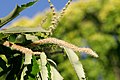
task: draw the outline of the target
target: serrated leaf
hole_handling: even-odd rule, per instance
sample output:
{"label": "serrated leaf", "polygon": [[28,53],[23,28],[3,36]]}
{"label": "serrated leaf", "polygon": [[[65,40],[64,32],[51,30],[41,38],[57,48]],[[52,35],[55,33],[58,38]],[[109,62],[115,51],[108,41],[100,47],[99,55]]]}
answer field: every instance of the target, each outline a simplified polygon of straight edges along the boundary
{"label": "serrated leaf", "polygon": [[[25,54],[25,58],[24,65],[26,65],[31,64],[32,56],[32,54]],[[26,75],[26,71],[28,71],[27,66],[25,66],[21,74],[21,79],[19,80],[24,80],[24,76]]]}
{"label": "serrated leaf", "polygon": [[42,80],[48,80],[48,73],[46,65],[47,63],[47,58],[44,52],[42,52],[40,56],[41,60],[41,74]]}
{"label": "serrated leaf", "polygon": [[38,73],[40,71],[39,66],[37,63],[36,57],[33,55],[32,58],[32,63],[31,67],[32,65],[32,70],[28,76],[28,80],[35,80]]}
{"label": "serrated leaf", "polygon": [[0,18],[0,28],[4,25],[12,20],[19,15],[20,12],[27,8],[31,6],[39,0],[34,0],[34,1],[24,4],[20,6],[16,5],[16,6],[11,13],[6,16],[7,17]]}
{"label": "serrated leaf", "polygon": [[[39,70],[40,68],[39,72],[41,71],[41,61],[42,60],[38,59],[37,62],[39,66]],[[37,76],[38,80],[42,80],[40,75],[38,72]]]}
{"label": "serrated leaf", "polygon": [[74,68],[75,71],[79,79],[80,80],[86,80],[84,70],[82,65],[81,62],[80,62],[78,57],[75,52],[71,49],[64,47],[65,50],[68,57],[70,61],[70,62]]}
{"label": "serrated leaf", "polygon": [[33,63],[32,70],[31,74],[35,76],[37,76],[37,74],[39,71],[39,65],[37,63],[36,57],[34,56],[32,57]]}
{"label": "serrated leaf", "polygon": [[47,31],[41,27],[33,27],[35,28],[27,27],[10,27],[12,28],[8,28],[6,29],[0,30],[0,33],[16,33],[29,32],[49,32]]}
{"label": "serrated leaf", "polygon": [[21,7],[17,10],[20,12],[28,7],[32,6],[32,5],[38,1],[39,0],[35,0],[26,4],[21,5]]}
{"label": "serrated leaf", "polygon": [[50,65],[51,69],[51,79],[54,80],[63,80],[63,78],[60,74],[56,69],[55,67],[51,66]]}

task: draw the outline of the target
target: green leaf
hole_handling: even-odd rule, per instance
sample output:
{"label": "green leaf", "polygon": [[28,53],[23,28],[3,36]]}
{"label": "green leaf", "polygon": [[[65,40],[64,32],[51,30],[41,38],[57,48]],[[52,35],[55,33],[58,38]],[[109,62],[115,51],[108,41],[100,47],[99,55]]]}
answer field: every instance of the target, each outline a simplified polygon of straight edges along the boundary
{"label": "green leaf", "polygon": [[15,34],[16,35],[12,34],[8,37],[8,40],[11,42],[15,42],[17,35]]}
{"label": "green leaf", "polygon": [[[31,64],[32,56],[32,54],[25,54],[25,59],[24,64],[26,65]],[[25,66],[21,74],[21,80],[24,80],[24,76],[26,75],[26,71],[28,71],[27,66]]]}
{"label": "green leaf", "polygon": [[28,40],[35,41],[39,40],[38,37],[30,34],[25,34],[26,36],[27,41]]}
{"label": "green leaf", "polygon": [[21,43],[25,42],[26,38],[25,40],[25,36],[26,35],[20,34],[16,37],[15,43]]}
{"label": "green leaf", "polygon": [[2,33],[0,33],[0,40],[1,40],[7,36],[7,34],[5,35]]}
{"label": "green leaf", "polygon": [[29,32],[49,32],[47,31],[41,27],[33,27],[35,28],[27,27],[10,27],[12,28],[8,28],[6,29],[0,30],[0,33],[16,33]]}
{"label": "green leaf", "polygon": [[27,68],[28,70],[28,75],[27,73],[28,79],[29,80],[36,80],[36,77],[39,72],[40,71],[39,66],[37,62],[36,58],[33,54],[32,58],[32,62],[30,66],[29,64]]}
{"label": "green leaf", "polygon": [[56,69],[55,67],[51,66],[50,65],[51,71],[51,79],[54,80],[63,80],[63,78],[60,74]]}
{"label": "green leaf", "polygon": [[47,63],[46,67],[47,65],[48,75],[48,80],[51,80],[51,70],[50,63]]}
{"label": "green leaf", "polygon": [[80,62],[78,57],[75,52],[71,49],[64,47],[65,50],[68,57],[70,61],[70,62],[74,68],[75,71],[79,79],[80,80],[86,80],[84,70],[82,65],[81,62]]}
{"label": "green leaf", "polygon": [[42,80],[48,80],[48,71],[46,66],[47,62],[47,58],[44,52],[43,53],[42,52],[40,56],[41,60],[41,74]]}
{"label": "green leaf", "polygon": [[38,71],[39,73],[39,64],[38,66],[36,58],[37,57],[33,56],[32,57],[33,64],[31,74],[35,76],[36,78]]}
{"label": "green leaf", "polygon": [[0,53],[0,58],[2,58],[7,64],[8,62],[8,60],[5,55],[1,54]]}
{"label": "green leaf", "polygon": [[0,56],[0,67],[4,70],[8,69],[7,68],[6,63]]}
{"label": "green leaf", "polygon": [[39,74],[41,70],[41,60],[39,59],[38,58],[37,62],[39,66],[39,70],[40,69],[38,74],[37,75],[37,80],[42,80],[40,74]]}
{"label": "green leaf", "polygon": [[[24,34],[8,34],[10,35],[7,34],[3,34],[3,36],[5,36],[6,35],[7,39],[11,42],[17,43],[21,43],[25,42],[26,38]],[[4,38],[4,37],[3,37],[3,38]]]}
{"label": "green leaf", "polygon": [[7,77],[6,73],[5,75],[0,76],[0,80],[6,80],[6,75]]}
{"label": "green leaf", "polygon": [[20,12],[27,8],[31,6],[39,0],[34,0],[34,1],[24,4],[20,6],[16,5],[16,6],[11,13],[6,16],[7,17],[0,18],[0,28],[4,25],[12,20],[19,15]]}

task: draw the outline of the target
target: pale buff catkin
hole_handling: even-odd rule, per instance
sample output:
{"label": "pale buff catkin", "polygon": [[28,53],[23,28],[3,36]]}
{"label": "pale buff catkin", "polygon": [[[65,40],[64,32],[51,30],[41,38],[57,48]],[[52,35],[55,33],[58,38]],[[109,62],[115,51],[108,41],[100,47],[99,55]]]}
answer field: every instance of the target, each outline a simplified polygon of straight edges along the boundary
{"label": "pale buff catkin", "polygon": [[99,56],[91,49],[89,48],[80,48],[74,45],[69,43],[62,40],[61,40],[54,38],[45,38],[47,39],[43,39],[38,41],[33,42],[31,45],[36,45],[50,43],[57,44],[57,45],[66,47],[78,52],[84,52],[92,56],[97,57]]}
{"label": "pale buff catkin", "polygon": [[21,52],[25,54],[32,54],[39,55],[41,53],[39,52],[33,52],[31,49],[23,47],[24,46],[17,45],[8,41],[4,42],[3,45],[7,47],[11,47],[13,49]]}
{"label": "pale buff catkin", "polygon": [[[92,49],[88,48],[80,48],[74,45],[69,43],[62,40],[61,40],[54,38],[48,38],[44,39],[41,40],[37,41],[36,41],[29,45],[33,45],[31,46],[36,45],[37,45],[49,43],[57,44],[57,45],[66,47],[78,52],[85,52],[85,53],[95,57],[99,57],[98,56]],[[20,46],[10,42],[7,41],[2,44],[8,47],[12,47],[11,48],[19,51],[23,53],[35,54],[39,54],[39,52],[33,52],[31,49]]]}

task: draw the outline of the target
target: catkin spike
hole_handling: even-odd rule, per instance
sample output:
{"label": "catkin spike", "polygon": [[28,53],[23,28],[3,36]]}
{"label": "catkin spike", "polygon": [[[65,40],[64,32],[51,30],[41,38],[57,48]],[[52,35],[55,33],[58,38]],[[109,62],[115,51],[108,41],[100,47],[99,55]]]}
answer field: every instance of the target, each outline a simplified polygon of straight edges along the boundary
{"label": "catkin spike", "polygon": [[41,39],[43,40],[36,41],[31,44],[32,46],[42,44],[50,43],[57,44],[57,45],[66,47],[78,52],[85,52],[85,53],[95,57],[99,57],[98,56],[92,49],[88,48],[80,48],[74,45],[69,43],[62,40],[61,40],[54,38],[47,38],[45,39]]}
{"label": "catkin spike", "polygon": [[64,15],[65,11],[69,5],[72,0],[69,0],[65,6],[60,13],[59,17],[58,15],[57,17],[56,14],[54,6],[51,2],[50,0],[48,0],[48,1],[50,5],[51,11],[52,9],[53,17],[51,23],[52,24],[49,28],[49,31],[51,35],[54,30],[55,30],[60,18]]}
{"label": "catkin spike", "polygon": [[[62,40],[61,40],[54,38],[48,38],[44,39],[41,40],[37,41],[36,41],[30,44],[31,45],[33,46],[36,45],[50,43],[57,44],[57,45],[66,47],[78,52],[85,52],[85,53],[95,57],[99,57],[98,56],[92,49],[88,48],[80,48],[74,45],[69,43]],[[4,42],[3,45],[7,47],[11,47],[11,48],[19,51],[26,54],[37,54],[37,55],[41,53],[37,52],[33,52],[31,49],[20,46],[15,44],[8,41]]]}
{"label": "catkin spike", "polygon": [[11,42],[7,41],[2,44],[7,47],[11,47],[13,49],[21,52],[25,54],[29,54],[40,55],[42,53],[38,52],[33,52],[31,49],[23,47],[24,46],[17,45]]}
{"label": "catkin spike", "polygon": [[54,6],[51,2],[50,0],[48,0],[48,1],[50,5],[50,7],[52,11],[53,16],[52,19],[51,24],[52,24],[49,29],[51,33],[54,29],[55,29],[57,21],[58,21],[57,18]]}
{"label": "catkin spike", "polygon": [[58,15],[58,20],[64,15],[65,11],[68,7],[70,4],[72,0],[69,0],[66,4],[65,6],[60,13],[59,17]]}

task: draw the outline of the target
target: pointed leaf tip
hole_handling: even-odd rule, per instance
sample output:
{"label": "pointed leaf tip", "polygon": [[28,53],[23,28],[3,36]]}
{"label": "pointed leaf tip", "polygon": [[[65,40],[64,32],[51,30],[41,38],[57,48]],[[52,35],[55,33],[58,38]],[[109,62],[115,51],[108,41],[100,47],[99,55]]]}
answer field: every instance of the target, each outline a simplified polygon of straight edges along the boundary
{"label": "pointed leaf tip", "polygon": [[85,73],[82,65],[80,61],[79,60],[78,56],[76,54],[72,49],[64,47],[65,50],[68,57],[70,61],[70,62],[74,68],[75,71],[79,79],[80,80],[84,80],[82,79],[86,80],[85,75]]}
{"label": "pointed leaf tip", "polygon": [[14,11],[10,11],[12,12],[6,16],[2,18],[0,18],[0,28],[12,20],[18,16],[20,12],[27,8],[31,6],[39,0],[35,0],[30,2],[29,2],[20,6],[16,5],[16,7],[12,10]]}

